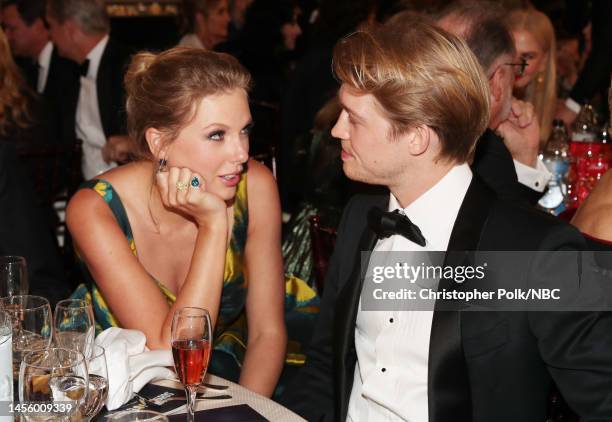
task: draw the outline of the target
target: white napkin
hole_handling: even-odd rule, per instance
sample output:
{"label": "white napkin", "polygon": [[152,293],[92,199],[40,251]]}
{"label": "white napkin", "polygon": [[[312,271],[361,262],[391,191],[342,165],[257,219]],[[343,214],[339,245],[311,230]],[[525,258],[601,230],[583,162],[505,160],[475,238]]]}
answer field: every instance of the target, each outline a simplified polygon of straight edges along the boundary
{"label": "white napkin", "polygon": [[166,367],[173,367],[173,358],[170,350],[160,350],[150,351],[146,346],[146,336],[140,331],[111,327],[102,332],[94,342],[105,349],[108,373],[109,391],[106,405],[109,410],[114,410],[129,401],[133,395],[149,382],[162,379],[175,379],[174,372]]}

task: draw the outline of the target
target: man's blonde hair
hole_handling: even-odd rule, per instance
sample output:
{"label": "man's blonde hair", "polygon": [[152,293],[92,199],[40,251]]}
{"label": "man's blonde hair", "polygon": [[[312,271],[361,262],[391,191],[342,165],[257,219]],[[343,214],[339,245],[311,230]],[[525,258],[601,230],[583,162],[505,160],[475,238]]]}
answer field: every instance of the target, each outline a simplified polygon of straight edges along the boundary
{"label": "man's blonde hair", "polygon": [[474,55],[462,40],[434,26],[424,17],[408,12],[395,17],[382,26],[354,33],[341,40],[334,49],[333,69],[340,81],[362,92],[372,94],[381,106],[391,124],[391,136],[395,137],[422,125],[430,127],[439,137],[442,145],[441,157],[461,162],[469,161],[477,140],[488,125],[490,102],[488,81]]}

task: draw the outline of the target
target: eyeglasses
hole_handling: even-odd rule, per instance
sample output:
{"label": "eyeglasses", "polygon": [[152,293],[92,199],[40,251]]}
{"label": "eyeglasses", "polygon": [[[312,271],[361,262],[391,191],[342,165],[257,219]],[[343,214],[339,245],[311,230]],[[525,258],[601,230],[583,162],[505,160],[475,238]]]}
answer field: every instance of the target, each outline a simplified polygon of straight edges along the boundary
{"label": "eyeglasses", "polygon": [[504,63],[500,65],[492,72],[490,77],[489,78],[490,80],[493,76],[501,66],[509,66],[513,67],[514,72],[515,76],[520,77],[522,77],[525,73],[526,68],[528,65],[527,59],[521,58],[519,62],[515,63]]}

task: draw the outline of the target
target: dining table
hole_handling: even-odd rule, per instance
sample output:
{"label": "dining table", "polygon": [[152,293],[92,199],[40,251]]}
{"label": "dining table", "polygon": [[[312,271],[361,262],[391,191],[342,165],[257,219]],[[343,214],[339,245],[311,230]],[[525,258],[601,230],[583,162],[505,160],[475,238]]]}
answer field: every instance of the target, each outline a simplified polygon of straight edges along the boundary
{"label": "dining table", "polygon": [[[271,422],[279,421],[286,422],[302,422],[306,420],[271,399],[256,393],[235,383],[218,376],[207,374],[204,381],[205,385],[217,386],[221,388],[212,388],[204,387],[204,399],[196,400],[196,411],[215,409],[246,404]],[[164,379],[152,382],[153,385],[183,390],[182,384],[178,380],[170,379]],[[186,406],[182,406],[168,414],[176,415],[186,413]],[[223,397],[220,399],[213,397]]]}

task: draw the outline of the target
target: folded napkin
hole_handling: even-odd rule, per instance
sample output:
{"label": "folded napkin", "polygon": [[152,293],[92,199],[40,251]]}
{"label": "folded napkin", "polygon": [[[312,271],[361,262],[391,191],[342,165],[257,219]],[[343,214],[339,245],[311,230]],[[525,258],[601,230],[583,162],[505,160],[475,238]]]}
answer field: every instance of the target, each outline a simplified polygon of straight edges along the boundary
{"label": "folded napkin", "polygon": [[95,341],[96,344],[104,348],[106,357],[108,374],[109,390],[106,406],[108,410],[115,410],[130,400],[135,392],[139,391],[143,386],[150,382],[162,379],[175,379],[174,372],[166,367],[173,367],[173,358],[170,350],[159,350],[151,351],[146,348],[146,336],[140,331],[111,327],[99,334]]}

